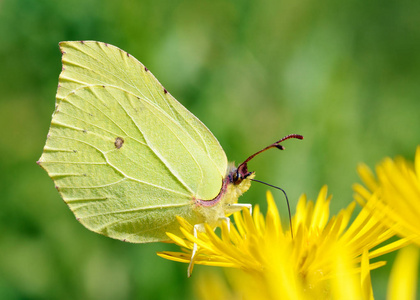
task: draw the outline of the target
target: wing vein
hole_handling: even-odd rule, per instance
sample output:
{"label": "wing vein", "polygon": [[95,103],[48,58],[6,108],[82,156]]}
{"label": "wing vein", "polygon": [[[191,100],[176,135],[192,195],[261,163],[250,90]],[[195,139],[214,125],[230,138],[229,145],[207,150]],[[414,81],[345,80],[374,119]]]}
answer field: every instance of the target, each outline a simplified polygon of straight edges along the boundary
{"label": "wing vein", "polygon": [[[103,213],[99,213],[86,216],[83,216],[83,218],[90,218],[104,216],[119,214],[123,214],[140,212],[145,211],[159,209],[168,208],[181,207],[191,205],[188,203],[184,203],[180,204],[173,204],[159,205],[155,205],[143,207],[138,207],[129,209],[125,209],[116,211],[110,211]],[[87,204],[85,205],[79,206],[78,209],[86,206],[90,206]]]}

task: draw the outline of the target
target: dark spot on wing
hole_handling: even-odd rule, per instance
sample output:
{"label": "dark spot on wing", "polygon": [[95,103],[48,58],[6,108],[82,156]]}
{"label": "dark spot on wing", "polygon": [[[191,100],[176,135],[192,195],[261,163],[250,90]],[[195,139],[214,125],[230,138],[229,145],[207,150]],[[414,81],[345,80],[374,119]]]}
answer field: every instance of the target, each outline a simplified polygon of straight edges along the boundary
{"label": "dark spot on wing", "polygon": [[145,71],[148,72],[148,71],[147,67],[144,67]]}
{"label": "dark spot on wing", "polygon": [[130,57],[130,54],[127,52],[126,51],[127,57]]}
{"label": "dark spot on wing", "polygon": [[164,87],[164,93],[167,94],[168,92]]}
{"label": "dark spot on wing", "polygon": [[117,149],[119,149],[123,146],[124,142],[123,138],[119,137],[118,136],[115,140],[114,144]]}

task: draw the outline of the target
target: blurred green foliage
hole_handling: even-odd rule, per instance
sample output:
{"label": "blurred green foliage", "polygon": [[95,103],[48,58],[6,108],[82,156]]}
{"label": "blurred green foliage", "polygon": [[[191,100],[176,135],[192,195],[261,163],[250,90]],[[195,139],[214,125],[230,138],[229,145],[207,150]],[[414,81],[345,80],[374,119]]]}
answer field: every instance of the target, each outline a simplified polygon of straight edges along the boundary
{"label": "blurred green foliage", "polygon": [[[351,184],[357,181],[356,164],[363,161],[372,167],[385,156],[403,155],[413,160],[415,148],[419,143],[420,115],[420,1],[315,1],[183,0],[130,1],[76,0],[1,0],[0,5],[0,154],[1,177],[0,242],[0,299],[193,299],[194,278],[186,279],[186,265],[165,261],[155,255],[155,251],[171,249],[171,245],[161,244],[135,245],[113,240],[90,232],[77,222],[56,191],[51,180],[35,163],[41,154],[50,122],[61,63],[57,42],[64,40],[97,40],[113,44],[127,51],[144,63],[173,95],[209,127],[222,144],[230,160],[241,161],[254,152],[289,133],[303,134],[306,140],[285,142],[286,152],[270,151],[251,162],[249,168],[257,172],[257,178],[287,189],[293,210],[299,195],[305,192],[313,199],[325,183],[333,195],[332,212],[336,212],[352,201]],[[264,204],[266,187],[255,184],[239,201]],[[382,299],[389,267],[372,273],[376,298]],[[275,194],[281,210],[286,211],[283,196]],[[195,273],[206,268],[197,266]]]}

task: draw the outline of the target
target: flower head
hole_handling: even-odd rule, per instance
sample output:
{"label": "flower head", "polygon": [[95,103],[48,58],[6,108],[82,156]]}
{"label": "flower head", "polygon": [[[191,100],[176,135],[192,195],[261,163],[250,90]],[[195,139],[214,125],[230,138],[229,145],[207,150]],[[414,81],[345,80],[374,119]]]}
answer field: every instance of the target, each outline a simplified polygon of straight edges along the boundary
{"label": "flower head", "polygon": [[[363,208],[352,223],[350,220],[355,204],[354,202],[330,219],[329,212],[329,203],[332,198],[327,196],[327,187],[322,187],[316,203],[307,200],[305,196],[301,196],[297,206],[296,213],[292,220],[294,231],[292,240],[290,229],[284,229],[276,206],[271,193],[267,193],[268,210],[265,219],[259,208],[255,205],[252,217],[247,209],[234,214],[235,226],[231,226],[229,230],[226,224],[222,225],[220,237],[207,225],[205,232],[198,232],[197,239],[193,233],[193,226],[182,219],[179,219],[183,236],[178,236],[168,233],[169,238],[183,248],[183,252],[162,252],[157,255],[171,260],[189,263],[194,242],[198,245],[198,251],[193,263],[198,264],[237,268],[242,270],[253,279],[248,287],[261,296],[271,298],[275,295],[282,295],[286,298],[302,297],[308,294],[324,296],[334,292],[333,286],[348,285],[347,280],[335,280],[343,270],[352,269],[345,274],[360,274],[360,265],[362,254],[370,259],[394,250],[400,246],[397,242],[368,253],[367,251],[393,236],[393,232],[371,218],[371,212]],[[368,263],[368,270],[382,266],[384,262]]]}

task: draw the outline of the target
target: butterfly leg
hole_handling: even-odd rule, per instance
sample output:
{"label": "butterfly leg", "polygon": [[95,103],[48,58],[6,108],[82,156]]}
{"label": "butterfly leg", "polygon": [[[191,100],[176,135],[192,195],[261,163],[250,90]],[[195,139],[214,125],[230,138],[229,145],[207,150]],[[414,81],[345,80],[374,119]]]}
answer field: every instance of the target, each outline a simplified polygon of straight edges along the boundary
{"label": "butterfly leg", "polygon": [[[224,214],[230,214],[241,210],[244,208],[248,208],[251,214],[252,214],[252,205],[250,204],[235,203],[237,204],[232,204],[226,207],[224,212],[226,213]],[[228,230],[229,232],[230,230],[230,223],[231,221],[229,217],[220,217],[218,220],[217,226],[220,227],[222,222],[226,222]]]}
{"label": "butterfly leg", "polygon": [[[197,253],[198,247],[196,243],[194,243],[190,262],[188,268],[188,277],[190,277],[192,272],[193,267],[196,253]],[[198,236],[198,231],[205,231],[205,229],[204,224],[197,224],[195,225],[194,226],[194,237],[197,238]]]}
{"label": "butterfly leg", "polygon": [[225,207],[225,214],[230,214],[235,212],[240,211],[244,208],[248,208],[250,212],[251,216],[252,214],[252,204],[242,203],[234,203],[236,204],[231,204]]}

